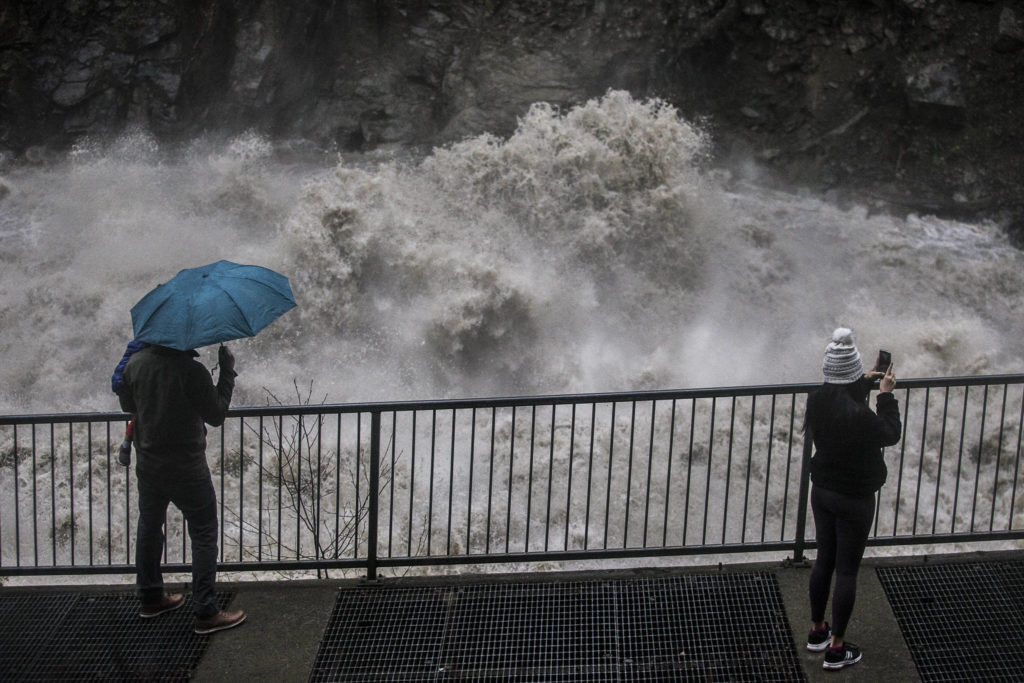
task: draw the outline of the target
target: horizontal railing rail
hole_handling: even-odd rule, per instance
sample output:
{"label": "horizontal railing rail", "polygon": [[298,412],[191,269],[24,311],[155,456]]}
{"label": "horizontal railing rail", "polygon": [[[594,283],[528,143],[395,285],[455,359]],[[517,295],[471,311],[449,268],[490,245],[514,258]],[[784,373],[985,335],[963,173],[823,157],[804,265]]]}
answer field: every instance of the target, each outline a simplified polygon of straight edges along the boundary
{"label": "horizontal railing rail", "polygon": [[[424,567],[778,552],[798,561],[815,542],[807,510],[809,445],[803,437],[803,405],[816,383],[762,386],[523,397],[234,408],[221,428],[209,430],[207,453],[220,505],[220,569],[227,571],[361,570],[372,580],[380,567]],[[900,443],[885,450],[890,477],[878,496],[870,546],[952,546],[1024,539],[1024,515],[1018,493],[1024,401],[1024,374],[901,380],[896,391],[905,430]],[[137,501],[132,471],[117,464],[116,456],[128,415],[119,412],[0,416],[0,575],[58,575],[132,572]],[[185,525],[172,505],[166,524],[165,566],[171,571],[187,569],[190,557]]]}

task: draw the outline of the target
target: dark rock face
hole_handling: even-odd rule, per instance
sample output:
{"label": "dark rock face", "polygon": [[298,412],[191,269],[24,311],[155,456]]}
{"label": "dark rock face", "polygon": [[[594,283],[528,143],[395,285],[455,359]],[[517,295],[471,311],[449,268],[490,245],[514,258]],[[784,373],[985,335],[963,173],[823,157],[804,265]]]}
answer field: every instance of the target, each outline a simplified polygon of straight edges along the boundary
{"label": "dark rock face", "polygon": [[764,0],[688,0],[684,2],[609,0],[434,2],[423,0],[226,0],[209,4],[170,0],[8,0],[0,8],[0,148],[19,155],[34,147],[62,147],[83,135],[107,135],[137,125],[170,142],[206,131],[232,133],[251,128],[276,137],[303,139],[344,150],[437,145],[484,132],[506,135],[531,103],[542,100],[567,107],[614,88],[668,100],[686,116],[709,119],[721,161],[754,157],[784,182],[865,193],[919,209],[973,215],[1024,216],[1018,182],[1024,175],[1024,15],[1010,0],[824,0],[769,3]]}

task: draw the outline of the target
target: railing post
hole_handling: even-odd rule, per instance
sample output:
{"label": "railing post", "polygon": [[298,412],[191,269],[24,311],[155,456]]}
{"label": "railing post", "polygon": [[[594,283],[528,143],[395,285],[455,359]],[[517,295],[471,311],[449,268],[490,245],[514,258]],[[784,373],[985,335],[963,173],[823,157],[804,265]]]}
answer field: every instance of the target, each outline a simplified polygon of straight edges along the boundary
{"label": "railing post", "polygon": [[797,524],[793,560],[794,564],[806,563],[803,554],[805,544],[805,532],[810,483],[809,476],[809,464],[811,459],[813,447],[813,440],[810,428],[807,428],[804,433],[804,440],[800,473],[800,483],[798,499]]}
{"label": "railing post", "polygon": [[366,580],[372,582],[377,580],[377,534],[378,530],[379,492],[380,435],[381,421],[381,415],[379,410],[373,410],[371,414],[371,429],[368,513],[367,556],[367,571]]}

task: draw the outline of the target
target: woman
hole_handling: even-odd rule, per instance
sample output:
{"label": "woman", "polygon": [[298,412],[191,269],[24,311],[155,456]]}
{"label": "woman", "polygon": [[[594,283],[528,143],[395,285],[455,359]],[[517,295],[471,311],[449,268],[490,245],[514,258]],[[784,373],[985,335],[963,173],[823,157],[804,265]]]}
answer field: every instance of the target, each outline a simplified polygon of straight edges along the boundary
{"label": "woman", "polygon": [[[892,364],[865,374],[851,330],[838,327],[827,347],[823,362],[824,385],[808,397],[805,430],[813,440],[815,452],[810,465],[812,486],[811,505],[816,528],[817,556],[811,573],[809,590],[812,625],[806,648],[813,651],[825,651],[824,669],[840,669],[861,660],[859,648],[843,639],[855,603],[857,575],[874,515],[876,494],[888,476],[881,449],[897,443],[902,435],[898,403],[892,392],[896,384]],[[831,626],[824,619],[833,572],[835,576]],[[875,380],[880,380],[875,413],[869,408],[867,400]]]}

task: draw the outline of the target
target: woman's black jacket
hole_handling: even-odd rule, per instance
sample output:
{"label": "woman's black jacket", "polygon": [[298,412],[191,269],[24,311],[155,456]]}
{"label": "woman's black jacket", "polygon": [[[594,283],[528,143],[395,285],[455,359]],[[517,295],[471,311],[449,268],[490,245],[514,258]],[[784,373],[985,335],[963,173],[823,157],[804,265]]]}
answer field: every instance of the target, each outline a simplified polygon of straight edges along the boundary
{"label": "woman's black jacket", "polygon": [[806,427],[813,439],[815,450],[810,466],[811,479],[815,486],[845,494],[860,496],[875,494],[886,481],[887,471],[881,448],[898,443],[901,436],[901,424],[898,402],[892,393],[879,393],[876,397],[876,413],[855,397],[861,390],[866,398],[870,385],[863,377],[857,386],[825,385],[808,397]]}

